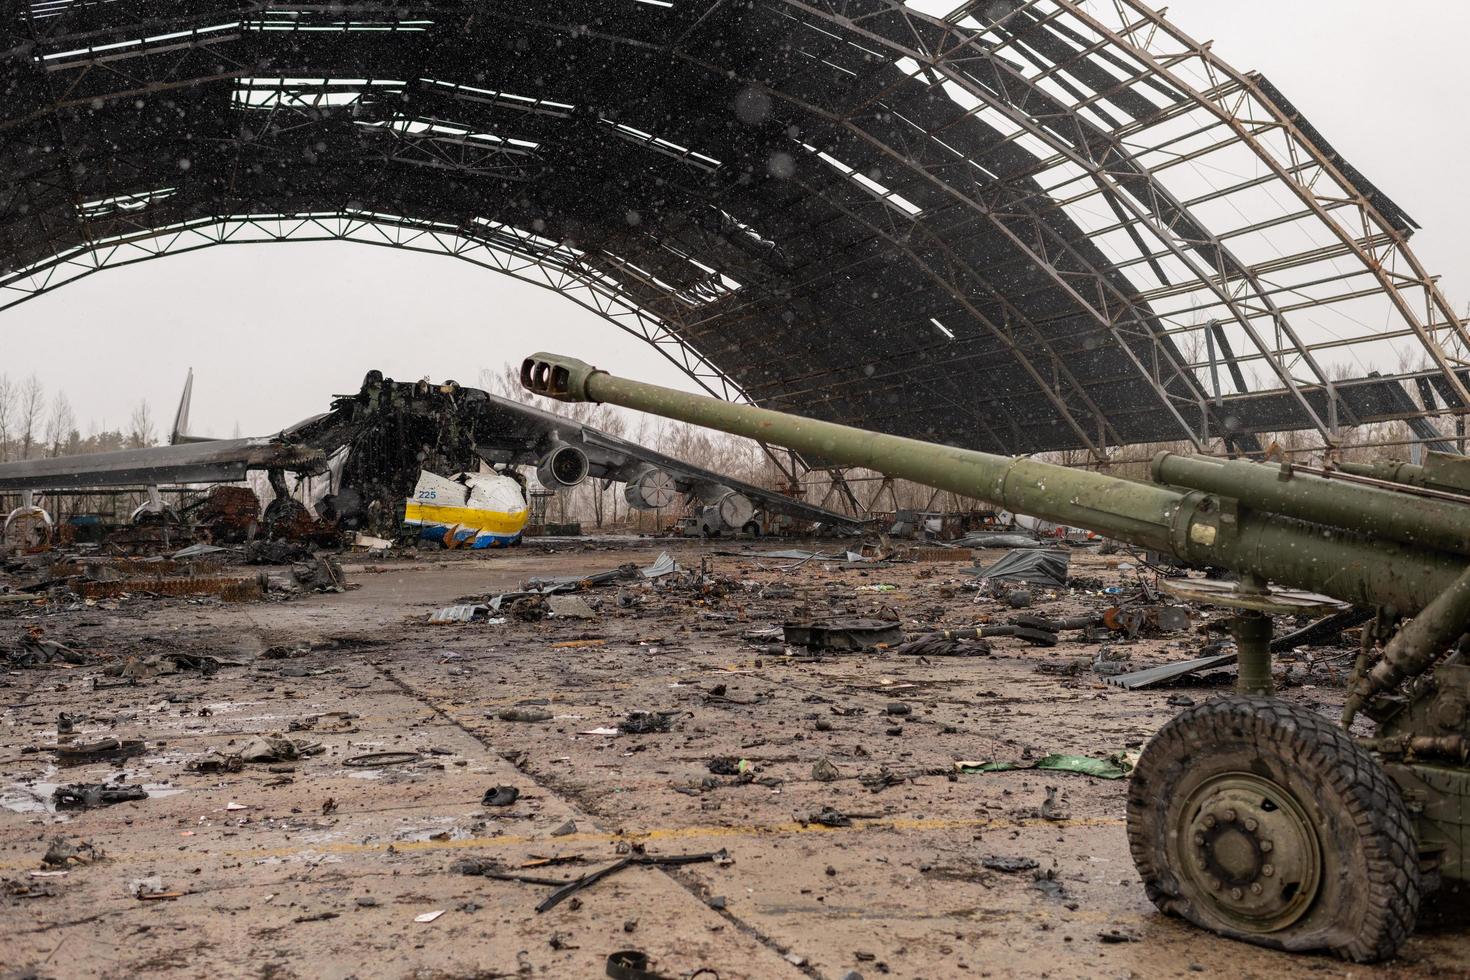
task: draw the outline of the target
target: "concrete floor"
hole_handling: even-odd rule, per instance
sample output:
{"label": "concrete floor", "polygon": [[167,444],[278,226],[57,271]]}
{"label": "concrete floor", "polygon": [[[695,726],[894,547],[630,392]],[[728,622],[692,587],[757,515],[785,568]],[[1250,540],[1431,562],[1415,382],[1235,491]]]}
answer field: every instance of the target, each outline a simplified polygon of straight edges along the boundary
{"label": "concrete floor", "polygon": [[[641,604],[621,609],[616,586],[584,594],[602,604],[595,620],[426,626],[427,613],[460,598],[501,591],[532,575],[582,573],[655,557],[662,544],[619,550],[527,547],[514,552],[347,567],[356,591],[245,605],[138,600],[51,614],[4,612],[7,639],[30,627],[117,659],[177,650],[241,661],[209,677],[183,672],[94,692],[100,668],[40,669],[0,674],[0,880],[0,968],[53,977],[601,977],[609,951],[643,949],[665,975],[740,978],[1154,977],[1208,975],[1466,976],[1470,942],[1462,928],[1421,929],[1394,964],[1372,969],[1270,952],[1214,938],[1154,912],[1126,854],[1122,782],[1026,771],[952,776],[955,760],[1021,759],[1056,752],[1098,756],[1138,747],[1174,712],[1169,691],[1128,692],[1039,669],[1092,655],[1095,643],[1040,649],[1001,639],[991,657],[922,661],[883,653],[814,659],[773,654],[741,640],[740,633],[796,615],[870,613],[891,605],[910,623],[960,625],[1009,612],[960,588],[959,566],[939,563],[854,571],[813,563],[786,574],[732,557],[713,558],[714,573],[736,584],[727,593],[633,588]],[[56,782],[100,781],[118,771],[111,763],[58,770],[49,753],[23,750],[53,741],[58,712],[87,715],[76,735],[146,738],[147,753],[122,764],[127,780],[148,786],[149,800],[60,815],[42,803]],[[631,866],[538,915],[551,886],[461,875],[451,865],[470,857],[533,876],[576,877],[634,849],[652,856],[727,851],[729,860],[665,869]],[[240,773],[193,774],[189,761],[272,731],[320,742],[327,751],[283,767],[248,763]],[[106,858],[51,877],[29,877],[56,836],[101,847]],[[670,733],[612,736],[581,733],[617,725],[631,710],[679,711]],[[1181,656],[1188,635],[1126,646],[1138,667]],[[349,757],[383,751],[416,751],[419,761],[371,770],[343,765]],[[543,723],[501,721],[496,713],[530,700],[555,716]],[[754,779],[710,775],[708,761],[722,755],[748,760]],[[1073,571],[1117,580],[1116,560],[1083,553]],[[1033,858],[1038,872],[1003,873],[982,866],[988,856]],[[1328,709],[1339,692],[1299,686],[1285,696]],[[803,819],[827,806],[852,815],[851,826],[827,828]],[[505,809],[480,805],[494,785],[516,786],[520,800]],[[139,900],[129,883],[157,876],[169,899]],[[765,598],[739,582],[789,584],[791,597]],[[1065,597],[1039,606],[1047,614],[1081,610],[1088,597]],[[836,782],[814,780],[813,764],[825,757],[840,771]],[[675,545],[680,564],[699,566],[698,545]],[[1048,785],[1066,818],[1040,816]],[[278,643],[301,653],[281,660],[263,656]],[[1197,701],[1220,689],[1188,689]]]}

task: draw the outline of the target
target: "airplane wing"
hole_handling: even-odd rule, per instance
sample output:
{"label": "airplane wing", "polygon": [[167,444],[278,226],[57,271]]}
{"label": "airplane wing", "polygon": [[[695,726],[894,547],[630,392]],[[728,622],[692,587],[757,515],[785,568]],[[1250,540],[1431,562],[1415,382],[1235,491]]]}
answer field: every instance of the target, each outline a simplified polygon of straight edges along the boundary
{"label": "airplane wing", "polygon": [[[573,486],[590,477],[637,485],[627,496],[631,505],[651,510],[671,505],[679,494],[690,495],[719,510],[723,524],[736,531],[751,519],[756,508],[848,531],[862,528],[858,520],[723,475],[541,409],[475,389],[446,384],[386,382],[378,372],[371,372],[359,394],[338,396],[331,411],[309,418],[269,437],[215,440],[188,435],[192,371],[172,427],[171,445],[0,464],[0,491],[121,489],[161,485],[237,482],[251,470],[282,470],[297,473],[323,473],[334,454],[364,437],[375,446],[380,438],[402,438],[400,426],[414,420],[442,434],[470,430],[472,453],[490,463],[533,464],[543,485],[553,489]],[[417,465],[407,477],[417,479]]]}
{"label": "airplane wing", "polygon": [[100,453],[0,463],[0,491],[37,491],[135,488],[162,485],[234,482],[242,480],[248,470],[279,469],[302,473],[325,472],[327,454],[318,446],[301,438],[302,433],[314,430],[325,416],[314,416],[274,436],[219,440],[187,434],[194,376],[190,368],[167,445]]}
{"label": "airplane wing", "polygon": [[326,459],[316,450],[269,437],[204,441],[94,454],[28,460],[0,464],[0,491],[124,488],[171,484],[230,482],[242,480],[247,470],[276,468],[299,471],[313,469]]}
{"label": "airplane wing", "polygon": [[861,520],[798,500],[781,493],[740,481],[555,414],[477,389],[464,389],[465,395],[484,400],[481,412],[487,423],[477,430],[478,450],[486,461],[537,465],[542,484],[554,487],[558,481],[554,466],[560,454],[581,454],[585,466],[569,466],[570,473],[582,468],[584,475],[627,483],[652,472],[681,491],[711,502],[730,492],[746,497],[752,505],[799,520],[808,521],[850,532],[862,530]]}

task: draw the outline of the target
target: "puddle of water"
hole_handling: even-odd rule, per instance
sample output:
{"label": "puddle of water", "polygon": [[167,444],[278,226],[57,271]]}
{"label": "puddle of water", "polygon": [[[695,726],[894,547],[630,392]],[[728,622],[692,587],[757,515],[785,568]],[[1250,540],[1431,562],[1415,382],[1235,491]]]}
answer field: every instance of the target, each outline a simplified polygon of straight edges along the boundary
{"label": "puddle of water", "polygon": [[13,783],[0,791],[0,808],[18,813],[53,813],[55,809],[51,802],[51,795],[60,784],[47,782]]}
{"label": "puddle of water", "polygon": [[[0,790],[0,808],[18,813],[49,814],[57,812],[51,796],[56,789],[69,783],[53,782],[43,779],[27,783],[15,782]],[[187,792],[186,788],[175,786],[169,783],[154,783],[142,782],[142,786],[150,799],[165,798]],[[118,784],[133,785],[144,773],[137,771],[125,771],[119,779],[109,780],[109,785]],[[45,775],[54,776],[57,770],[52,766]]]}

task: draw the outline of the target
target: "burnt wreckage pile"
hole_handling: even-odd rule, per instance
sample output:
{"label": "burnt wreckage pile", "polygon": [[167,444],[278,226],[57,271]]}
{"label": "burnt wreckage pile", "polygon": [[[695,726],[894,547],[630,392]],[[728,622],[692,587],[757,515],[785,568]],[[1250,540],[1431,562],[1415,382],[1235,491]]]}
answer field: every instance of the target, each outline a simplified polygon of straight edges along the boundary
{"label": "burnt wreckage pile", "polygon": [[[134,514],[133,527],[112,534],[105,543],[131,550],[171,550],[198,540],[286,539],[327,545],[358,540],[362,534],[387,541],[415,535],[456,545],[486,546],[464,529],[478,521],[497,524],[496,544],[515,543],[528,519],[527,479],[515,467],[532,466],[547,493],[570,489],[589,479],[622,482],[630,509],[677,512],[689,506],[698,529],[707,535],[818,527],[848,532],[861,526],[856,519],[804,502],[797,497],[740,481],[545,411],[453,382],[396,382],[372,370],[356,394],[336,397],[329,411],[265,437],[224,440],[202,439],[180,431],[188,416],[188,388],[171,445],[107,453],[0,463],[0,491],[19,491],[22,495],[147,487],[150,500]],[[275,495],[257,521],[258,499],[248,487],[218,486],[182,514],[162,504],[159,485],[237,482],[253,471],[265,471]],[[48,530],[51,518],[29,498],[7,516],[5,528],[15,550],[33,550],[49,542],[20,540],[22,529]],[[306,506],[292,477],[324,477],[330,491]],[[472,492],[477,483],[497,486],[483,501]],[[425,504],[443,505],[440,509],[406,514]],[[488,464],[497,475],[475,475]]]}

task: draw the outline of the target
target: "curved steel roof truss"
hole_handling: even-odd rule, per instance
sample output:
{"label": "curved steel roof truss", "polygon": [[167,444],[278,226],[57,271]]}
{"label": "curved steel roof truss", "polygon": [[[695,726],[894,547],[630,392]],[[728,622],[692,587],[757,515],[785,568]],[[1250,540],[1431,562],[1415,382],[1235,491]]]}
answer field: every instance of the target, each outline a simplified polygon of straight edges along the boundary
{"label": "curved steel roof truss", "polygon": [[0,57],[8,98],[0,137],[0,308],[102,269],[219,243],[337,239],[452,255],[561,292],[659,349],[712,393],[931,439],[1007,452],[1081,448],[1101,460],[1120,444],[1181,439],[1201,448],[1258,449],[1254,434],[1300,428],[1330,447],[1354,424],[1413,419],[1415,439],[1446,448],[1431,418],[1469,409],[1470,334],[1407,246],[1414,222],[1338,153],[1264,77],[1238,71],[1139,0],[986,0],[958,5],[921,0],[736,0],[348,3],[182,0],[164,7],[139,0],[30,0],[7,22]]}

